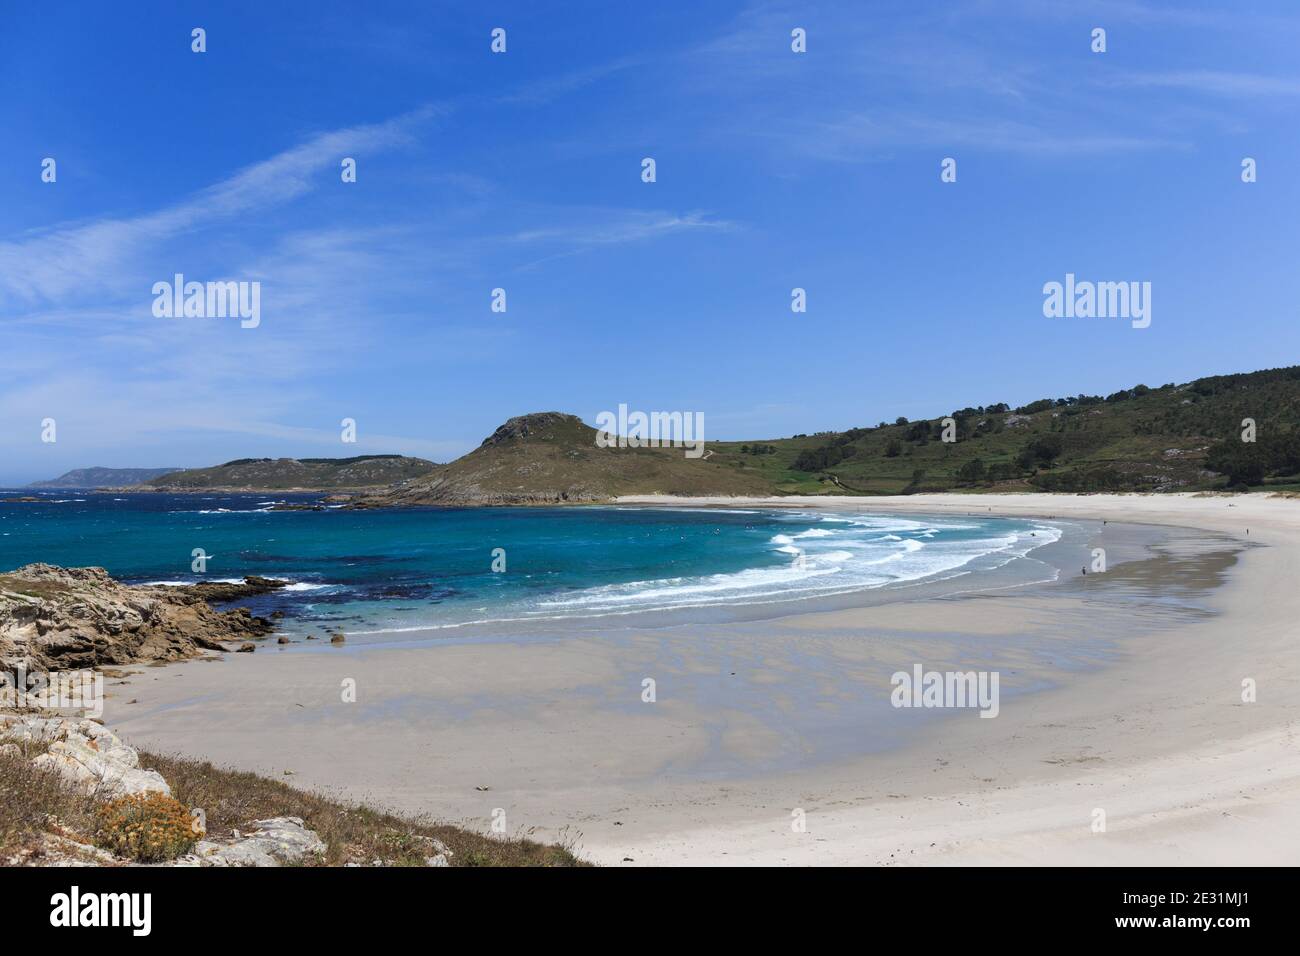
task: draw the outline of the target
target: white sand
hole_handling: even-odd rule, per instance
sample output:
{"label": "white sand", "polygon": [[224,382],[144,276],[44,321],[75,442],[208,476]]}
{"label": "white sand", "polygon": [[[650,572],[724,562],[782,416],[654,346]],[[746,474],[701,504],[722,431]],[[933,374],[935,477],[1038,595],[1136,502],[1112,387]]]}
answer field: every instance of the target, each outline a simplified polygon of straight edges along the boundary
{"label": "white sand", "polygon": [[[858,801],[838,788],[809,809],[806,834],[793,833],[787,819],[730,826],[723,824],[671,834],[662,844],[642,848],[641,862],[1048,864],[1116,865],[1295,864],[1300,861],[1300,599],[1295,583],[1300,564],[1300,501],[1259,496],[1197,497],[1189,495],[999,496],[922,495],[861,501],[862,510],[1054,516],[1179,525],[1223,532],[1269,546],[1247,552],[1215,597],[1222,615],[1198,626],[1130,646],[1121,665],[1085,676],[1064,689],[1041,694],[1026,708],[1008,708],[995,720],[951,722],[929,752],[947,780],[979,781],[981,785],[927,792],[920,763],[898,778],[898,798]],[[1257,680],[1258,702],[1241,702],[1241,679]],[[1106,832],[1092,832],[1093,812],[1106,811]],[[746,500],[745,506],[795,504],[788,499]],[[843,499],[822,498],[815,503],[843,508]],[[671,499],[637,498],[628,503],[668,503]]]}
{"label": "white sand", "polygon": [[[1066,596],[1007,594],[792,615],[776,621],[648,630],[605,641],[597,634],[527,643],[511,641],[380,649],[229,655],[223,662],[140,669],[127,686],[112,685],[106,717],[134,743],[275,774],[293,769],[292,783],[488,828],[493,809],[505,808],[510,830],[577,839],[581,853],[604,863],[799,864],[1205,864],[1296,863],[1300,858],[1300,661],[1295,634],[1300,602],[1294,583],[1300,544],[1300,502],[1259,497],[939,495],[891,499],[729,499],[715,504],[1074,517],[1207,528],[1268,546],[1246,550],[1211,599],[1219,614],[1176,630],[1130,639],[1112,618],[1098,623],[1121,650],[1112,665],[1072,675],[1065,687],[1006,699],[996,720],[968,712],[930,723],[908,747],[780,772],[699,781],[673,770],[719,753],[743,761],[815,742],[798,720],[784,728],[781,707],[858,704],[843,694],[877,695],[883,651],[863,635],[917,633],[915,655],[935,652],[934,634],[1014,635],[1058,629],[1063,652],[1089,623],[1087,607]],[[659,676],[664,691],[654,706],[639,703],[641,674]],[[359,703],[340,704],[340,681],[356,679]],[[1241,680],[1258,681],[1258,703],[1241,702]],[[1106,811],[1106,832],[1092,832],[1095,808]],[[628,503],[681,505],[675,498],[636,498]],[[790,827],[795,808],[806,813],[806,833]],[[717,692],[673,695],[690,682]]]}

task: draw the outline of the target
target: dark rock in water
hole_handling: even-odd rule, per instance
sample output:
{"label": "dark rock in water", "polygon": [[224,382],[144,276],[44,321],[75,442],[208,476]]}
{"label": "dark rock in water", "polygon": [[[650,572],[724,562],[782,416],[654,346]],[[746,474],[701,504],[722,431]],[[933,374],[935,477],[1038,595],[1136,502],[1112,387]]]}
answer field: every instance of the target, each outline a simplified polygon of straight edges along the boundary
{"label": "dark rock in water", "polygon": [[249,642],[250,643],[245,643],[236,649],[236,653],[255,653],[256,647],[253,643]]}
{"label": "dark rock in water", "polygon": [[331,640],[331,644],[340,644],[344,643],[346,639],[344,634],[342,632],[338,632],[332,635]]}
{"label": "dark rock in water", "polygon": [[282,645],[291,643],[289,638],[284,636],[278,637],[277,643]]}
{"label": "dark rock in water", "polygon": [[434,595],[434,585],[427,583],[417,583],[415,584],[388,584],[371,589],[365,596],[371,599],[386,600],[426,600]]}
{"label": "dark rock in water", "polygon": [[290,582],[283,580],[267,578],[255,575],[250,575],[245,577],[243,582],[201,582],[179,588],[207,601],[216,602],[226,602],[259,595],[285,588]]}

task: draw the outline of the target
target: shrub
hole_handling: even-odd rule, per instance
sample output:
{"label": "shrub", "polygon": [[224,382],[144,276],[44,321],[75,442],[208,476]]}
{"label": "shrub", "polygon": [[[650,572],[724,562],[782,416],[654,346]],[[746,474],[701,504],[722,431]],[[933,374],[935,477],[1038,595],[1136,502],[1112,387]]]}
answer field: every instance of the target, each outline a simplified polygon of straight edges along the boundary
{"label": "shrub", "polygon": [[195,826],[190,814],[184,805],[172,797],[156,792],[120,796],[98,810],[97,845],[120,856],[125,856],[140,862],[156,862],[173,859],[186,853],[193,847],[201,833]]}
{"label": "shrub", "polygon": [[1030,415],[1047,410],[1053,407],[1055,403],[1052,399],[1040,399],[1021,407],[1016,410],[1018,414]]}
{"label": "shrub", "polygon": [[1017,463],[1024,469],[1031,469],[1037,466],[1048,467],[1060,456],[1063,450],[1063,441],[1059,435],[1045,435],[1029,442],[1022,450],[1017,458]]}

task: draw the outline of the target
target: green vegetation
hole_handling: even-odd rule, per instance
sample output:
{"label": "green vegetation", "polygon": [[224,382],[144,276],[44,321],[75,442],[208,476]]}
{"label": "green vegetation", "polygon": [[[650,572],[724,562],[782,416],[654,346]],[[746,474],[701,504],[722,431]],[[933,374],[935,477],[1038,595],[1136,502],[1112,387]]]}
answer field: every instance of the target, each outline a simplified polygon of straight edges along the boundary
{"label": "green vegetation", "polygon": [[[1105,396],[1084,394],[1036,400],[1014,409],[1002,402],[962,408],[931,419],[883,421],[877,426],[759,441],[707,442],[703,458],[685,458],[682,448],[600,448],[593,429],[571,414],[536,413],[511,419],[470,453],[445,466],[399,456],[365,456],[348,459],[250,459],[165,476],[144,487],[350,490],[369,491],[357,503],[364,506],[537,504],[604,501],[614,496],[645,494],[697,495],[904,494],[934,491],[1159,491],[1300,486],[1300,366],[1204,378],[1183,385],[1135,386]],[[1244,419],[1256,422],[1257,442],[1241,440]]]}
{"label": "green vegetation", "polygon": [[262,491],[312,490],[335,491],[376,488],[427,475],[437,467],[434,463],[421,459],[395,455],[368,455],[345,458],[309,458],[299,459],[243,458],[206,468],[192,469],[166,474],[139,485],[141,489],[193,491],[215,489]]}
{"label": "green vegetation", "polygon": [[[767,479],[759,473],[713,462],[712,443],[706,443],[704,457],[689,458],[682,447],[599,447],[596,430],[575,416],[554,412],[521,415],[504,423],[476,449],[421,480],[361,498],[358,503],[368,507],[396,505],[514,505],[598,502],[620,495],[651,494],[690,495],[761,495],[773,493]],[[747,462],[779,458],[779,443],[765,443],[757,454],[752,443],[733,443],[729,457]]]}
{"label": "green vegetation", "polygon": [[[896,419],[895,423],[763,442],[772,452],[754,457],[755,443],[709,443],[712,463],[765,480],[776,494],[894,494],[933,491],[1160,491],[1258,487],[1284,489],[1300,482],[1300,366],[1266,371],[1203,378],[1184,385],[1136,386],[1106,396],[1088,395],[1041,399],[1013,409],[1004,403],[964,408],[927,420]],[[1243,419],[1255,420],[1258,440],[1242,442]],[[956,442],[944,442],[944,417],[951,417]]]}

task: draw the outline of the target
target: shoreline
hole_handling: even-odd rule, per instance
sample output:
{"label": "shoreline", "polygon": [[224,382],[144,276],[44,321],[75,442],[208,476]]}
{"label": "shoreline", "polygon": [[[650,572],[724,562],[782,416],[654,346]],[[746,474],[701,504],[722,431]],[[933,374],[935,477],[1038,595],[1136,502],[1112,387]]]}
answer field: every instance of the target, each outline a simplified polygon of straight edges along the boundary
{"label": "shoreline", "polygon": [[[920,746],[942,766],[947,786],[935,786],[917,760],[876,761],[875,771],[892,775],[894,788],[914,791],[855,802],[836,800],[819,817],[821,847],[795,844],[778,826],[757,822],[669,835],[675,862],[696,863],[740,856],[748,863],[1055,865],[1279,865],[1300,858],[1300,756],[1293,742],[1300,729],[1300,667],[1286,632],[1300,605],[1286,582],[1300,552],[1300,508],[1282,498],[1183,495],[979,496],[992,513],[1049,519],[1066,517],[1202,528],[1268,547],[1245,551],[1211,598],[1219,615],[1186,629],[1128,641],[1118,662],[1037,697],[994,722],[949,722]],[[944,494],[872,502],[882,512],[974,513],[970,496]],[[1243,704],[1237,680],[1252,673],[1273,699]],[[822,781],[830,790],[851,788],[863,764]],[[1092,831],[1097,809],[1109,812],[1106,833]]]}
{"label": "shoreline", "polygon": [[[1300,761],[1290,743],[1300,713],[1296,662],[1285,632],[1296,611],[1286,572],[1300,550],[1300,511],[1288,500],[1151,496],[980,496],[981,513],[968,495],[856,500],[857,511],[1008,514],[1201,528],[1267,546],[1245,549],[1208,597],[1216,614],[1129,639],[1119,618],[1110,659],[1052,689],[1007,697],[997,720],[966,720],[968,713],[928,721],[904,747],[789,771],[692,781],[673,771],[694,761],[751,763],[774,748],[799,753],[800,742],[853,731],[868,685],[884,686],[867,632],[884,632],[919,660],[965,664],[974,639],[1006,641],[1032,634],[1035,653],[1069,655],[1097,625],[1098,607],[1074,595],[990,594],[793,613],[774,621],[668,626],[604,640],[591,636],[391,649],[349,648],[345,654],[272,654],[212,668],[173,665],[138,689],[140,704],[123,703],[137,688],[113,689],[106,716],[131,739],[255,770],[296,772],[296,783],[485,827],[493,809],[504,808],[513,824],[544,835],[582,833],[578,851],[597,862],[672,863],[1002,863],[1277,862],[1297,856]],[[335,704],[340,679],[355,677],[367,710],[349,712]],[[640,699],[639,672],[665,675],[652,720]],[[1259,704],[1241,704],[1239,680],[1252,675],[1260,682]],[[698,507],[702,502],[654,497],[624,503]],[[1091,833],[1091,813],[1099,807],[1110,814],[1107,833]],[[845,509],[849,500],[787,501],[787,505]],[[791,832],[793,809],[806,811],[807,832]],[[727,499],[736,506],[774,506],[766,499]],[[788,727],[771,716],[785,706],[795,719]],[[818,731],[819,708],[831,715]]]}

